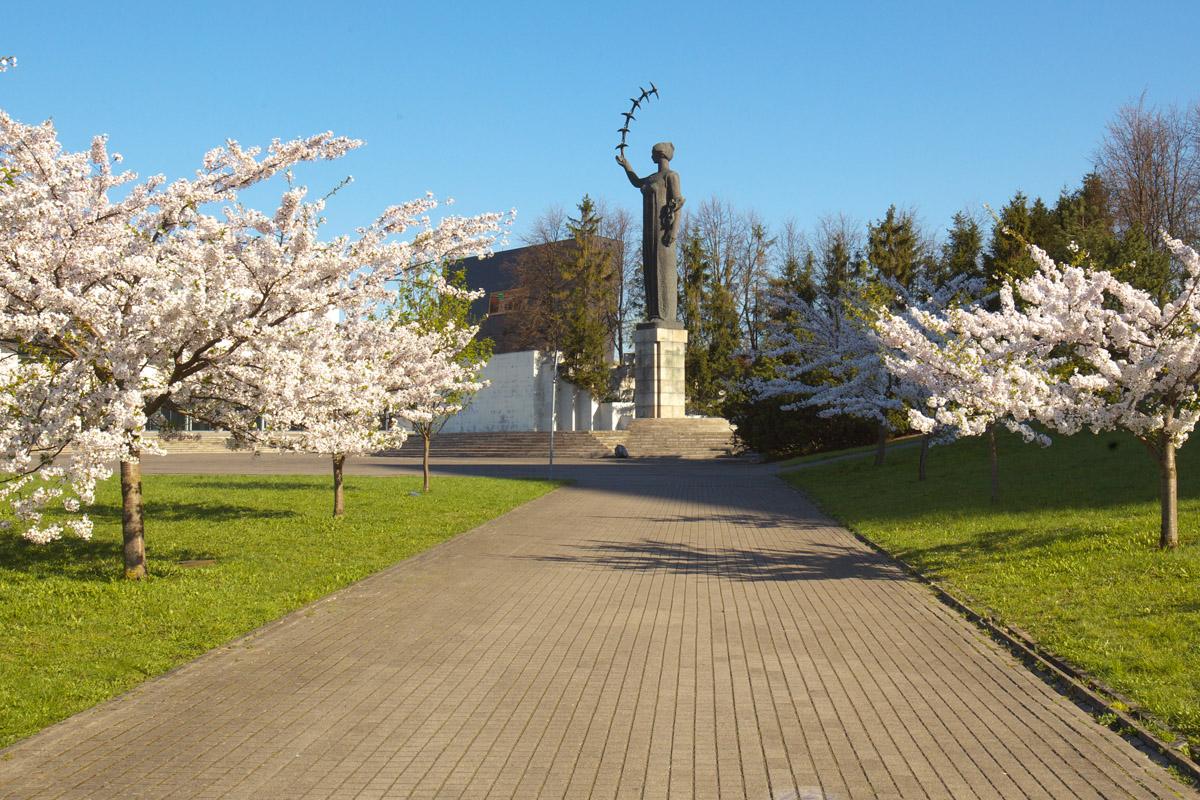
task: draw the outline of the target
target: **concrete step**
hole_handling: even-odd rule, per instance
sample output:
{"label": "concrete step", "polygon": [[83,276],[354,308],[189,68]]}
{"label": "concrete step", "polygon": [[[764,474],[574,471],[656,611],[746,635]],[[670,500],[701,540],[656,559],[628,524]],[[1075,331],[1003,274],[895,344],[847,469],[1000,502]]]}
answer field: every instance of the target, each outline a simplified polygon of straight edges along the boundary
{"label": "concrete step", "polygon": [[686,417],[661,419],[637,419],[632,421],[626,430],[595,432],[594,436],[610,448],[615,448],[617,444],[623,444],[628,450],[631,457],[662,457],[692,459],[703,459],[735,457],[740,455],[732,424],[721,418],[706,418]]}
{"label": "concrete step", "polygon": [[[678,419],[639,419],[632,422],[626,431],[561,431],[555,433],[555,454],[565,458],[598,458],[610,456],[617,444],[624,444],[633,457],[665,457],[695,459],[725,458],[738,455],[732,427],[726,420],[715,418],[682,418]],[[444,433],[435,436],[431,442],[431,455],[436,458],[539,458],[549,454],[549,432]],[[227,433],[216,431],[197,431],[172,435],[161,443],[169,453],[208,453],[229,452],[232,441]],[[418,458],[423,451],[420,437],[410,436],[401,449],[382,454]]]}
{"label": "concrete step", "polygon": [[[481,432],[477,433],[445,433],[434,436],[430,444],[431,456],[437,458],[506,458],[541,457],[548,455],[550,440],[549,432]],[[611,453],[611,449],[606,447],[589,432],[575,431],[571,432],[555,432],[555,455],[573,458],[599,458]],[[419,437],[410,437],[400,449],[382,454],[404,457],[419,457],[422,453],[423,443]]]}

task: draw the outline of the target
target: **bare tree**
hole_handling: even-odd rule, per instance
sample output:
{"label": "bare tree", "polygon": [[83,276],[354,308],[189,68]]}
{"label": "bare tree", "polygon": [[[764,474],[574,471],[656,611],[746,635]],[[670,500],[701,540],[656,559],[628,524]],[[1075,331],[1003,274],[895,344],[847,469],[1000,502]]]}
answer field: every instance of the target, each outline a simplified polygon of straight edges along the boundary
{"label": "bare tree", "polygon": [[714,196],[700,203],[694,215],[690,215],[691,228],[697,235],[720,284],[737,297],[738,291],[738,272],[749,231],[749,225],[744,215],[727,202]]}
{"label": "bare tree", "polygon": [[633,215],[625,208],[612,206],[601,198],[596,204],[597,212],[601,219],[600,235],[616,243],[620,250],[619,261],[616,265],[614,302],[610,309],[608,324],[615,342],[619,360],[626,350],[626,339],[637,320],[643,302],[641,288],[641,250],[640,229],[635,223]]}
{"label": "bare tree", "polygon": [[560,241],[570,237],[567,226],[568,215],[562,204],[555,204],[550,206],[535,219],[529,232],[521,238],[526,245],[541,245]]}
{"label": "bare tree", "polygon": [[796,266],[803,264],[811,251],[807,235],[794,218],[788,218],[780,225],[771,250],[772,263],[771,268],[775,274],[783,274],[790,264]]}
{"label": "bare tree", "polygon": [[764,323],[765,311],[764,294],[771,276],[770,269],[771,263],[770,254],[775,241],[757,213],[752,211],[744,214],[748,233],[744,238],[736,275],[739,285],[739,296],[740,314],[745,329],[746,345],[752,351],[757,350]]}
{"label": "bare tree", "polygon": [[1096,156],[1096,167],[1110,193],[1115,222],[1123,229],[1139,230],[1150,243],[1157,245],[1163,230],[1194,244],[1200,231],[1200,106],[1184,111],[1175,106],[1160,108],[1147,107],[1144,94],[1137,102],[1124,105],[1109,124]]}

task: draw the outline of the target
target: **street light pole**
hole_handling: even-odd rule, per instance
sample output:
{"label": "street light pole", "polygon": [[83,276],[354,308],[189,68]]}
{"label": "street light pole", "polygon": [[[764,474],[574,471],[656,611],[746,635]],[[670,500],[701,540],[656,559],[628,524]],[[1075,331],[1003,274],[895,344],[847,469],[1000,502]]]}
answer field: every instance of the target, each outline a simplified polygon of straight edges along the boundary
{"label": "street light pole", "polygon": [[555,434],[557,410],[557,387],[559,378],[557,369],[558,365],[559,351],[555,348],[553,359],[553,363],[551,403],[550,426],[549,455],[549,477],[553,479],[553,474],[555,447]]}

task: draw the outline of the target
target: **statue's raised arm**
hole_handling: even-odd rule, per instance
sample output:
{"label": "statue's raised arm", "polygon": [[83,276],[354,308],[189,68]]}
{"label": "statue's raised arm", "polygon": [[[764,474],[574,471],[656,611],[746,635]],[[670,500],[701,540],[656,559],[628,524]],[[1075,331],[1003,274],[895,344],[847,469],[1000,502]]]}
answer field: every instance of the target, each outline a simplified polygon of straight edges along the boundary
{"label": "statue's raised arm", "polygon": [[639,178],[623,154],[618,154],[616,158],[617,163],[622,166],[630,183],[636,188],[641,188],[643,179]]}

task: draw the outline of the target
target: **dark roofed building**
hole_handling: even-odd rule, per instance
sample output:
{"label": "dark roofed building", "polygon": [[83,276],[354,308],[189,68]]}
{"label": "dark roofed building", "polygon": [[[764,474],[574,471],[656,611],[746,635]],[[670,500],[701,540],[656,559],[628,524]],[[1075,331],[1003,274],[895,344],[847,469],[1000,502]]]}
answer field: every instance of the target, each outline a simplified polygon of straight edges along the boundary
{"label": "dark roofed building", "polygon": [[[474,290],[483,290],[485,295],[472,303],[471,316],[473,320],[483,319],[478,336],[493,340],[496,354],[544,348],[546,343],[529,342],[527,331],[521,331],[520,319],[529,297],[529,291],[521,285],[521,266],[524,259],[553,257],[554,250],[563,250],[563,260],[569,257],[569,249],[575,246],[574,240],[569,239],[550,243],[525,246],[498,252],[486,258],[465,261],[467,286]],[[620,242],[602,237],[602,242],[616,251],[618,265],[620,262]]]}
{"label": "dark roofed building", "polygon": [[523,307],[527,292],[520,287],[520,263],[522,258],[531,251],[546,245],[533,245],[495,253],[487,258],[467,260],[466,265],[466,280],[469,288],[487,292],[483,297],[474,301],[471,308],[471,319],[476,320],[483,319],[478,336],[493,340],[495,353],[506,353],[529,349],[522,346],[516,324],[517,316]]}

